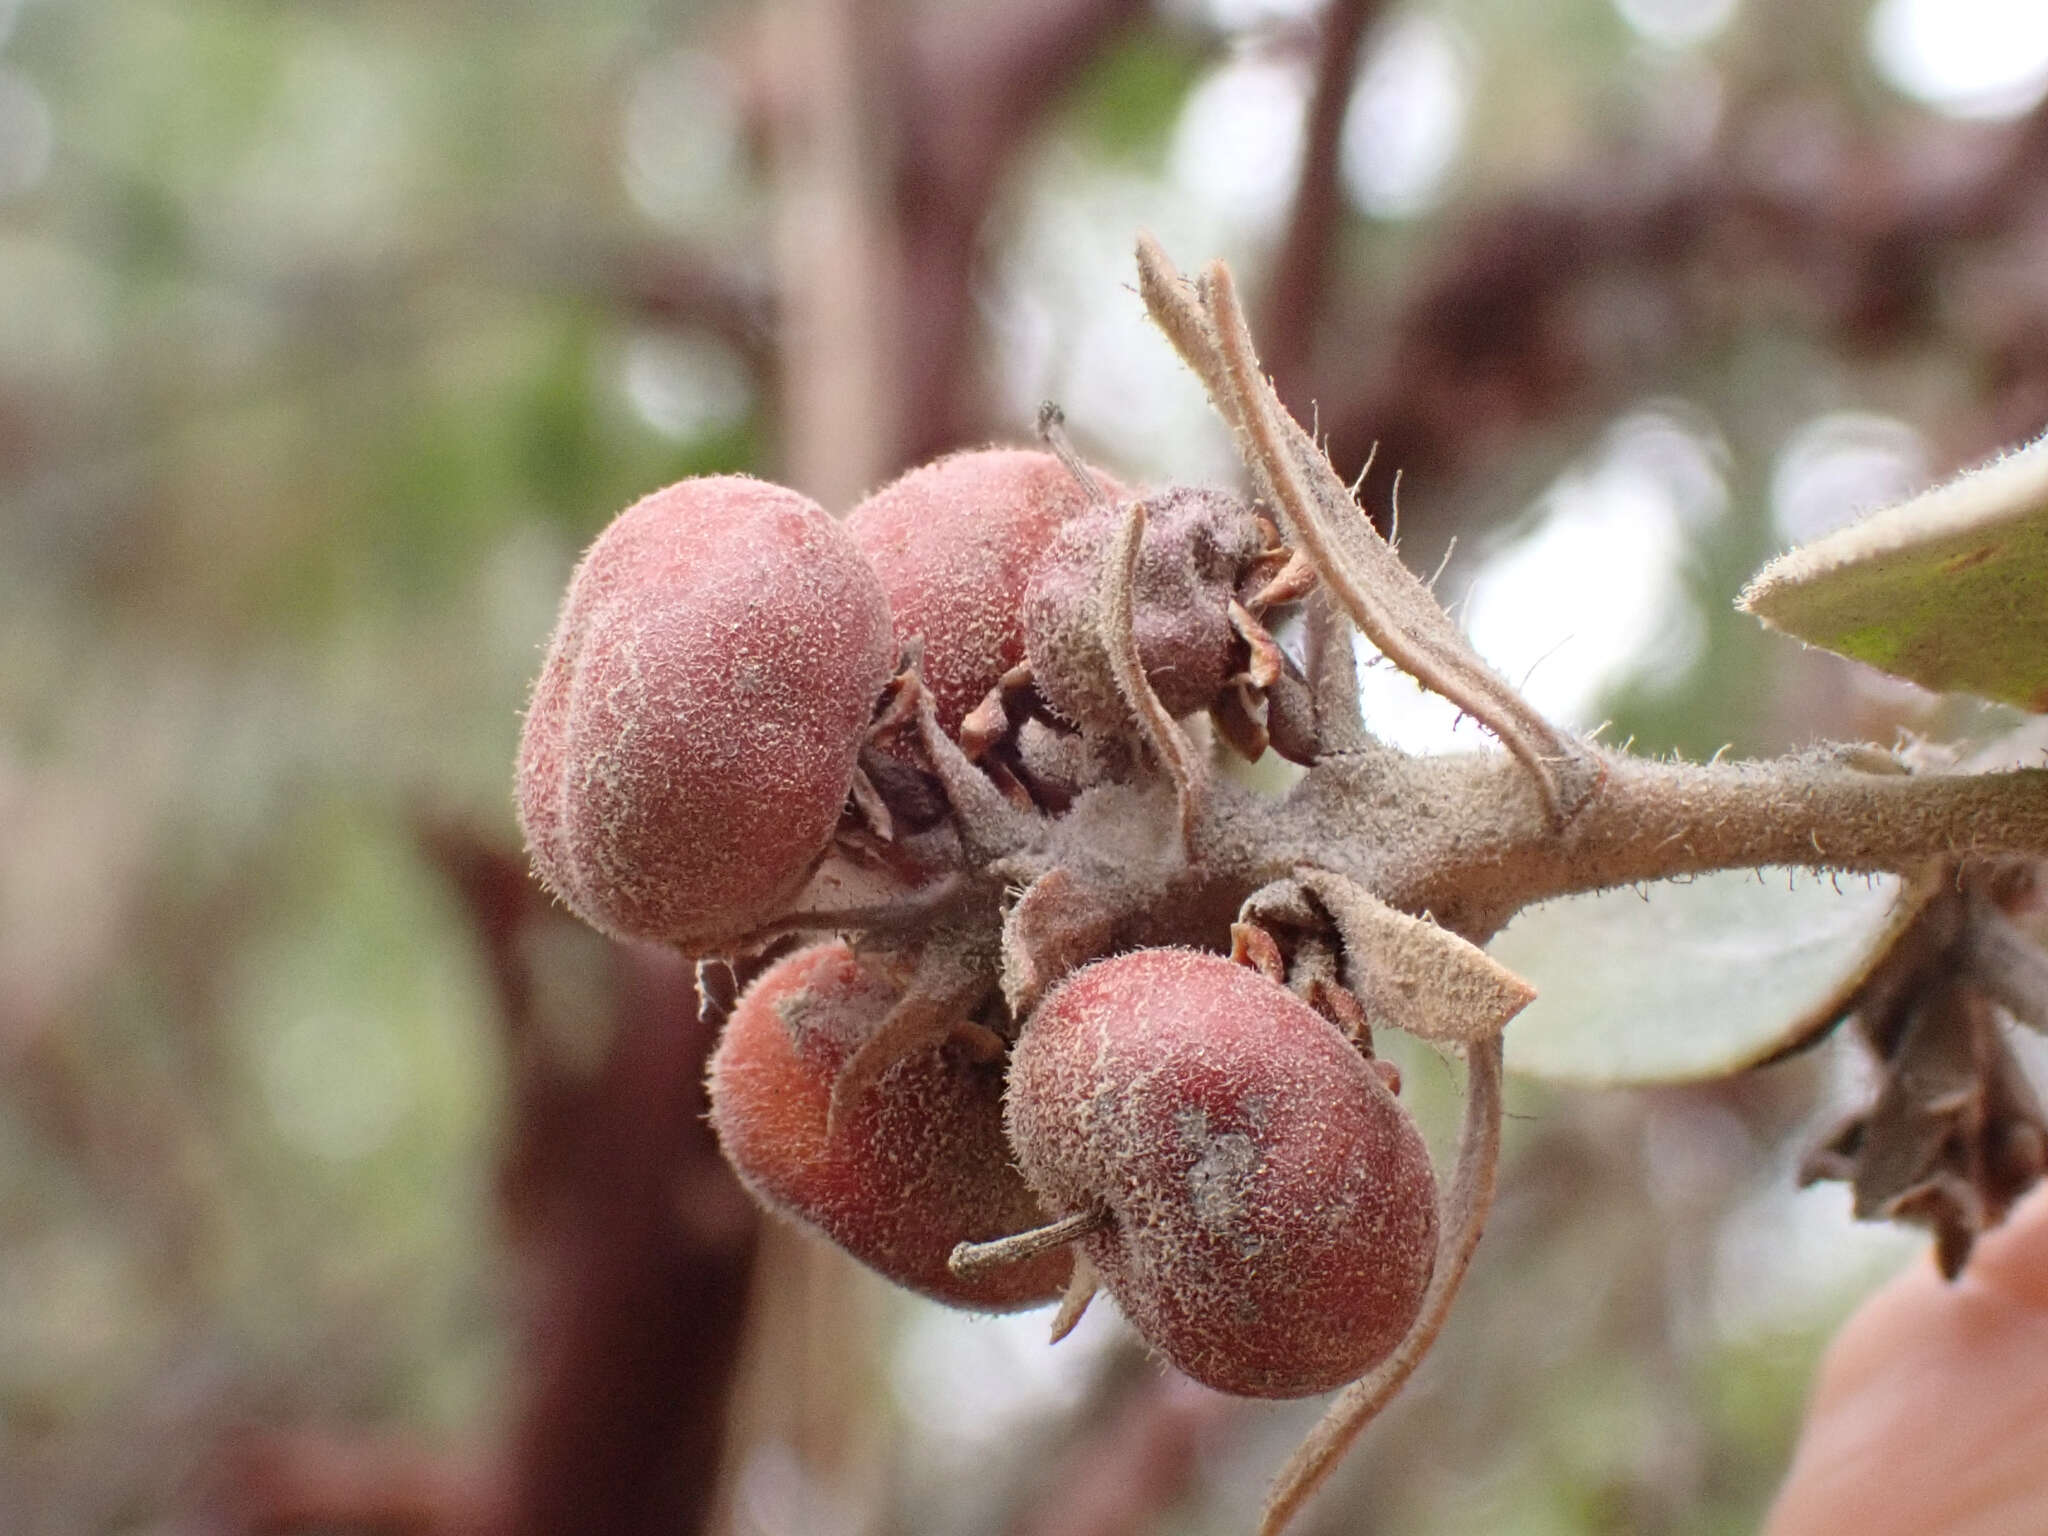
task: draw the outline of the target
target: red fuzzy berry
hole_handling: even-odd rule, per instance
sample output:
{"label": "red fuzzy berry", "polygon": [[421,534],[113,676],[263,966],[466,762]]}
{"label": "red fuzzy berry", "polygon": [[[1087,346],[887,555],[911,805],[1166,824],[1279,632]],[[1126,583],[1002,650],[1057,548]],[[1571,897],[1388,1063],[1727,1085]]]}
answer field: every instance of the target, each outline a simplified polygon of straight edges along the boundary
{"label": "red fuzzy berry", "polygon": [[999,1237],[1043,1222],[1040,1206],[1012,1164],[1001,1121],[1002,1063],[974,1061],[955,1043],[915,1050],[888,1068],[854,1104],[852,1115],[827,1136],[833,1082],[852,1052],[878,1028],[902,991],[877,960],[865,963],[841,942],[806,949],[775,964],[748,988],[728,1021],[710,1067],[712,1120],[727,1157],[756,1198],[780,1213],[812,1226],[884,1276],[945,1303],[974,1310],[999,1311],[1038,1305],[1059,1295],[1069,1275],[1071,1256],[1062,1250],[966,1280],[951,1273],[946,1262],[956,1243]]}
{"label": "red fuzzy berry", "polygon": [[1435,1262],[1437,1205],[1433,1171],[1419,1131],[1364,1057],[1338,1030],[1282,986],[1214,955],[1184,950],[1142,950],[1097,962],[1055,988],[1028,1023],[1012,1058],[1006,1128],[1026,1178],[1055,1215],[1106,1210],[1108,1223],[1081,1243],[1137,1332],[1182,1370],[1214,1388],[1251,1397],[1293,1397],[1326,1390],[1359,1377],[1391,1351],[1414,1321]]}
{"label": "red fuzzy berry", "polygon": [[[990,448],[959,453],[911,471],[857,505],[847,520],[847,529],[876,569],[893,609],[898,637],[924,640],[923,674],[942,726],[951,734],[1009,670],[1024,659],[1022,599],[1033,572],[1061,527],[1093,504],[1085,490],[1052,453],[1035,450]],[[1128,494],[1120,484],[1097,471],[1095,477],[1112,502]]]}
{"label": "red fuzzy berry", "polygon": [[725,475],[684,481],[650,495],[620,514],[593,544],[574,574],[526,719],[517,769],[518,806],[536,870],[547,887],[584,919],[609,934],[665,940],[699,952],[727,944],[782,910],[826,848],[847,795],[865,728],[895,656],[889,613],[879,582],[843,530],[807,497],[761,480]]}

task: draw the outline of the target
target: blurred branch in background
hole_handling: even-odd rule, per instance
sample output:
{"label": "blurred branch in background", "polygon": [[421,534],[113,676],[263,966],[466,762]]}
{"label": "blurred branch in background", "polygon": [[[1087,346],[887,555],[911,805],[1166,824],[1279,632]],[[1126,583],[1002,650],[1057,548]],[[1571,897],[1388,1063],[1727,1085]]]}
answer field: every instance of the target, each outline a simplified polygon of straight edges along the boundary
{"label": "blurred branch in background", "polygon": [[1324,316],[1332,278],[1333,243],[1343,221],[1343,196],[1340,181],[1341,141],[1358,74],[1360,56],[1366,34],[1385,8],[1381,0],[1332,0],[1321,13],[1315,74],[1305,110],[1304,145],[1288,223],[1274,257],[1258,325],[1264,365],[1283,385],[1283,399],[1290,409],[1306,419],[1313,402],[1288,393],[1284,386],[1304,383],[1314,338]]}
{"label": "blurred branch in background", "polygon": [[689,964],[666,949],[604,942],[554,907],[528,877],[524,857],[445,824],[425,833],[425,848],[457,890],[489,965],[509,1075],[498,1189],[522,1339],[504,1444],[489,1456],[431,1452],[410,1441],[305,1429],[247,1431],[228,1442],[217,1499],[229,1530],[256,1533],[334,1524],[447,1536],[522,1536],[577,1530],[600,1536],[667,1536],[706,1529],[716,1492],[759,1214],[724,1164],[704,1118],[703,1071],[715,1030],[700,1017]]}
{"label": "blurred branch in background", "polygon": [[2048,107],[2005,129],[1955,130],[1938,146],[1845,135],[1797,101],[1755,103],[1698,163],[1659,164],[1629,153],[1573,170],[1553,185],[1465,211],[1436,243],[1421,280],[1389,308],[1345,317],[1318,348],[1310,385],[1294,393],[1320,402],[1322,427],[1355,469],[1372,443],[1406,476],[1411,498],[1403,525],[1427,547],[1440,546],[1456,500],[1442,490],[1494,467],[1544,421],[1604,412],[1745,331],[1772,324],[1810,333],[1855,359],[1935,347],[1982,359],[1987,372],[1976,439],[1949,444],[1950,456],[1965,461],[2035,432],[2048,416],[2048,307],[2005,289],[2003,302],[1969,297],[1969,275],[2035,251],[2048,207]]}

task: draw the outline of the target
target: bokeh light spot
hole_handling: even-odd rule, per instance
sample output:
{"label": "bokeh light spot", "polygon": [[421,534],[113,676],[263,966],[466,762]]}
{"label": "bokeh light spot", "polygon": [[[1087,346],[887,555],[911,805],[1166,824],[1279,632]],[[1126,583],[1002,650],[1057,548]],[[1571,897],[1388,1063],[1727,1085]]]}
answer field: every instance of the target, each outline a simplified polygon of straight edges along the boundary
{"label": "bokeh light spot", "polygon": [[1362,212],[1383,218],[1408,218],[1424,212],[1438,201],[1461,147],[1473,88],[1473,73],[1462,38],[1437,18],[1419,15],[1400,20],[1389,29],[1364,60],[1342,131],[1340,168],[1344,191]]}
{"label": "bokeh light spot", "polygon": [[1880,74],[1899,91],[1947,115],[1970,118],[2010,118],[2030,110],[2048,91],[2048,5],[2039,0],[1880,0],[1869,15],[1868,46]]}

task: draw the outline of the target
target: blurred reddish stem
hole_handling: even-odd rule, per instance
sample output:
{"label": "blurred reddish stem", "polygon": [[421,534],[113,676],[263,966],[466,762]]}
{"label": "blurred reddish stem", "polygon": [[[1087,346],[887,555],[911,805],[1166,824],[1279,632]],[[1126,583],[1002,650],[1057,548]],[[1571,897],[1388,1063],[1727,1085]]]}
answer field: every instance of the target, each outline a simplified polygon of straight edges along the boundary
{"label": "blurred reddish stem", "polygon": [[1363,39],[1384,8],[1382,0],[1330,0],[1320,19],[1317,69],[1308,106],[1302,162],[1288,225],[1273,264],[1257,325],[1264,364],[1275,380],[1282,399],[1294,414],[1307,420],[1311,402],[1304,393],[1316,329],[1328,298],[1331,247],[1343,212],[1339,177],[1343,128],[1355,86]]}
{"label": "blurred reddish stem", "polygon": [[490,1508],[497,1482],[483,1463],[397,1437],[347,1429],[325,1430],[302,1427],[283,1431],[251,1431],[235,1437],[222,1452],[218,1527],[241,1536],[339,1526],[386,1536],[479,1536],[495,1528]]}
{"label": "blurred reddish stem", "polygon": [[[297,1430],[246,1435],[227,1449],[220,1503],[234,1532],[284,1531],[314,1524],[486,1536],[683,1536],[706,1529],[713,1505],[757,1228],[756,1212],[723,1163],[704,1118],[703,1067],[716,1030],[700,1018],[689,964],[664,948],[603,942],[552,906],[527,876],[524,859],[458,828],[434,827],[424,835],[429,854],[453,884],[478,934],[499,1005],[510,1082],[498,1192],[517,1278],[520,1323],[505,1442],[487,1464],[382,1437]],[[598,1047],[587,1055],[574,1046],[578,1030]]]}
{"label": "blurred reddish stem", "polygon": [[[2009,128],[1950,129],[1945,155],[1930,158],[1920,143],[1831,138],[1796,102],[1749,102],[1702,157],[1647,162],[1639,151],[1583,162],[1549,186],[1505,197],[1454,221],[1415,269],[1425,275],[1391,306],[1336,316],[1300,397],[1315,399],[1339,469],[1351,474],[1377,442],[1382,464],[1401,471],[1410,490],[1462,481],[1493,469],[1534,429],[1618,405],[1630,392],[1669,378],[1680,358],[1707,353],[1744,326],[1777,317],[1852,356],[1940,343],[1982,362],[1989,441],[1952,446],[1965,458],[2036,432],[2048,414],[2048,309],[1959,303],[1949,281],[1977,243],[2025,236],[2048,210],[2048,105]],[[1450,493],[1410,497],[1402,528],[1434,548],[1469,509]],[[1603,323],[1617,293],[1628,293],[1632,326]]]}
{"label": "blurred reddish stem", "polygon": [[527,1313],[523,1397],[511,1433],[505,1531],[520,1536],[575,1530],[597,1536],[671,1536],[703,1529],[712,1508],[757,1227],[755,1209],[726,1167],[705,1119],[703,1072],[716,1030],[699,1017],[690,965],[670,950],[646,945],[606,945],[610,968],[610,1044],[594,1074],[582,1075],[549,1050],[536,1029],[534,939],[546,925],[570,925],[529,880],[522,857],[443,831],[430,841],[483,933],[503,1004],[513,1068],[512,1116],[501,1178],[501,1198],[524,1266]]}
{"label": "blurred reddish stem", "polygon": [[[1290,404],[1314,401],[1340,470],[1355,472],[1374,443],[1413,491],[1406,525],[1426,552],[1468,511],[1456,488],[1493,469],[1535,429],[1606,409],[1667,377],[1675,360],[1713,348],[1766,307],[1827,344],[1860,355],[1940,343],[1981,362],[1987,441],[1949,445],[1962,458],[2030,434],[2048,417],[2048,305],[2010,283],[1958,285],[1956,270],[1976,246],[2005,239],[2012,262],[2031,261],[2023,237],[2048,200],[2048,106],[2013,125],[1943,127],[1933,155],[1926,135],[1857,138],[1828,126],[1798,97],[1745,100],[1703,150],[1647,155],[1639,146],[1584,160],[1545,186],[1505,194],[1450,221],[1403,291],[1385,297],[1339,284],[1331,259],[1344,211],[1336,177],[1341,133],[1363,41],[1383,8],[1381,0],[1329,0],[1300,183],[1259,318],[1262,349]],[[888,103],[873,142],[892,167],[883,199],[898,277],[874,307],[894,315],[886,332],[899,415],[888,467],[916,463],[999,430],[976,383],[976,269],[989,210],[1032,131],[1111,36],[1145,17],[1141,0],[1052,0],[1040,6],[920,10],[903,35],[866,45],[874,95]],[[664,302],[699,291],[715,324],[732,326],[731,285],[697,276]],[[1612,324],[1614,294],[1627,293],[1631,325]]]}
{"label": "blurred reddish stem", "polygon": [[891,95],[899,110],[895,204],[903,274],[899,363],[903,409],[899,464],[914,465],[988,434],[985,405],[975,387],[975,277],[984,224],[1006,172],[1030,145],[1033,131],[1112,36],[1146,16],[1146,0],[1045,0],[1036,4],[932,9],[906,46],[900,88]]}

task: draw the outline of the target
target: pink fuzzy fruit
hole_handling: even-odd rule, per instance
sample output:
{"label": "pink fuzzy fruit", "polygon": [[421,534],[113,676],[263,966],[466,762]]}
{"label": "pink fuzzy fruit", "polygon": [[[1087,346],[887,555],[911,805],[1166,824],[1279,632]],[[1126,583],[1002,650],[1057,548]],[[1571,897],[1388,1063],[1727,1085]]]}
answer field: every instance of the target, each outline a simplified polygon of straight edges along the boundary
{"label": "pink fuzzy fruit", "polygon": [[888,603],[872,570],[844,531],[819,506],[794,491],[745,476],[689,479],[654,493],[625,510],[596,540],[575,572],[526,719],[517,765],[517,805],[537,873],[548,888],[584,919],[609,934],[669,941],[693,952],[717,951],[784,909],[830,841],[880,687],[894,664]]}
{"label": "pink fuzzy fruit", "polygon": [[[1022,607],[1026,587],[1053,538],[1066,523],[1092,506],[1089,496],[1053,454],[1039,450],[988,448],[958,453],[911,471],[859,503],[845,526],[876,569],[893,609],[898,637],[924,640],[923,674],[943,729],[956,734],[963,719],[1025,655]],[[1096,479],[1111,502],[1129,495],[1122,485],[1097,470]]]}
{"label": "pink fuzzy fruit", "polygon": [[836,941],[779,960],[747,989],[728,1021],[710,1067],[712,1120],[728,1159],[755,1196],[771,1209],[811,1226],[890,1279],[942,1302],[971,1310],[1002,1311],[1037,1305],[1061,1294],[1072,1260],[1063,1249],[968,1280],[952,1275],[946,1262],[956,1243],[999,1237],[1044,1222],[1037,1201],[1012,1164],[1002,1128],[1002,1063],[976,1061],[957,1043],[914,1050],[886,1070],[856,1102],[851,1116],[828,1138],[827,1119],[835,1078],[854,1049],[878,1028],[902,991],[878,961],[865,962]]}
{"label": "pink fuzzy fruit", "polygon": [[1026,1178],[1055,1216],[1104,1210],[1107,1224],[1081,1241],[1105,1285],[1139,1333],[1181,1370],[1218,1390],[1267,1399],[1315,1394],[1356,1378],[1387,1356],[1413,1323],[1436,1260],[1437,1206],[1434,1176],[1420,1132],[1362,1055],[1337,1029],[1283,987],[1213,954],[1155,948],[1118,955],[1081,970],[1052,991],[1027,1024],[1013,1055],[1006,1109],[1007,1131]]}

